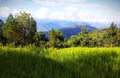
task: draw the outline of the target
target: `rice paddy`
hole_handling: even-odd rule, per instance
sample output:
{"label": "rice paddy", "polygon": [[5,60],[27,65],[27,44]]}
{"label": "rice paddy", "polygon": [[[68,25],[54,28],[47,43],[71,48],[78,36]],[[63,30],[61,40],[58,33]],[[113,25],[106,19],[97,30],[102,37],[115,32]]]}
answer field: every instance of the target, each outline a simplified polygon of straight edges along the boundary
{"label": "rice paddy", "polygon": [[60,49],[53,49],[51,48],[47,49],[43,49],[32,47],[27,47],[21,48],[23,47],[16,48],[4,47],[0,47],[0,78],[120,78],[120,49],[119,47],[111,48],[87,48],[76,47]]}

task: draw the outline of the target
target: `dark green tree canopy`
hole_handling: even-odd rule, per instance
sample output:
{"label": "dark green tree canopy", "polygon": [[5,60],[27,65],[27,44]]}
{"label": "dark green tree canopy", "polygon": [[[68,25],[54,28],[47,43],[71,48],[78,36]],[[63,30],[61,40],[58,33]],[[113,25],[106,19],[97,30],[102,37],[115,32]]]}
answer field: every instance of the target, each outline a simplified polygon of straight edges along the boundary
{"label": "dark green tree canopy", "polygon": [[28,13],[24,12],[19,12],[21,13],[17,13],[14,17],[12,14],[9,15],[7,19],[5,24],[4,25],[3,29],[4,33],[4,36],[8,39],[9,39],[10,42],[19,43],[23,44],[24,45],[28,43],[29,45],[29,43],[33,43],[34,41],[34,37],[36,30],[36,23],[32,16]]}
{"label": "dark green tree canopy", "polygon": [[104,40],[106,44],[106,46],[111,46],[111,47],[116,45],[117,43],[117,38],[118,40],[117,36],[118,37],[119,30],[115,24],[113,23],[115,22],[112,22],[109,28],[108,27],[104,36],[104,39],[106,40]]}
{"label": "dark green tree canopy", "polygon": [[4,23],[0,18],[0,29],[2,29],[2,28],[4,24]]}

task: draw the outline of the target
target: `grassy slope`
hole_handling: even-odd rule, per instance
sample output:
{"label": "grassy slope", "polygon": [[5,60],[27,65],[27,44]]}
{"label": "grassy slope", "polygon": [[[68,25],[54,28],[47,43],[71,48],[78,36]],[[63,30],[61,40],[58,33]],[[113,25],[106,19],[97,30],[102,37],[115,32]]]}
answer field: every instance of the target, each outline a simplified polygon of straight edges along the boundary
{"label": "grassy slope", "polygon": [[79,47],[75,48],[57,49],[59,50],[55,49],[42,50],[38,48],[15,48],[1,47],[0,50],[0,78],[82,78],[120,78],[120,48],[77,48]]}

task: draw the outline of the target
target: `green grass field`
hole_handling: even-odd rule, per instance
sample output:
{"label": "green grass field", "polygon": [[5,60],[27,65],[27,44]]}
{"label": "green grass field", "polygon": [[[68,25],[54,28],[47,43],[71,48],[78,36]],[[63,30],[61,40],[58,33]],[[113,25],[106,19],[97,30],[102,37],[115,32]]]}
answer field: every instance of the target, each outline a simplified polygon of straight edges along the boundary
{"label": "green grass field", "polygon": [[120,78],[120,48],[82,48],[78,47],[74,48],[56,49],[46,49],[48,50],[33,47],[19,48],[0,47],[0,78]]}

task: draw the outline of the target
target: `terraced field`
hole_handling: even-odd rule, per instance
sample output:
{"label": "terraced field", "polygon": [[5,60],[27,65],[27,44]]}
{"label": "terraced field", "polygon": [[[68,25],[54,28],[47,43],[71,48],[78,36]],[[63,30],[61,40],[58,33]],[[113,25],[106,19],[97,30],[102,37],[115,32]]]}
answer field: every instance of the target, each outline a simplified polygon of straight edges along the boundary
{"label": "terraced field", "polygon": [[61,49],[43,49],[32,47],[16,48],[4,47],[0,47],[0,78],[120,78],[120,48],[85,48],[77,47]]}

